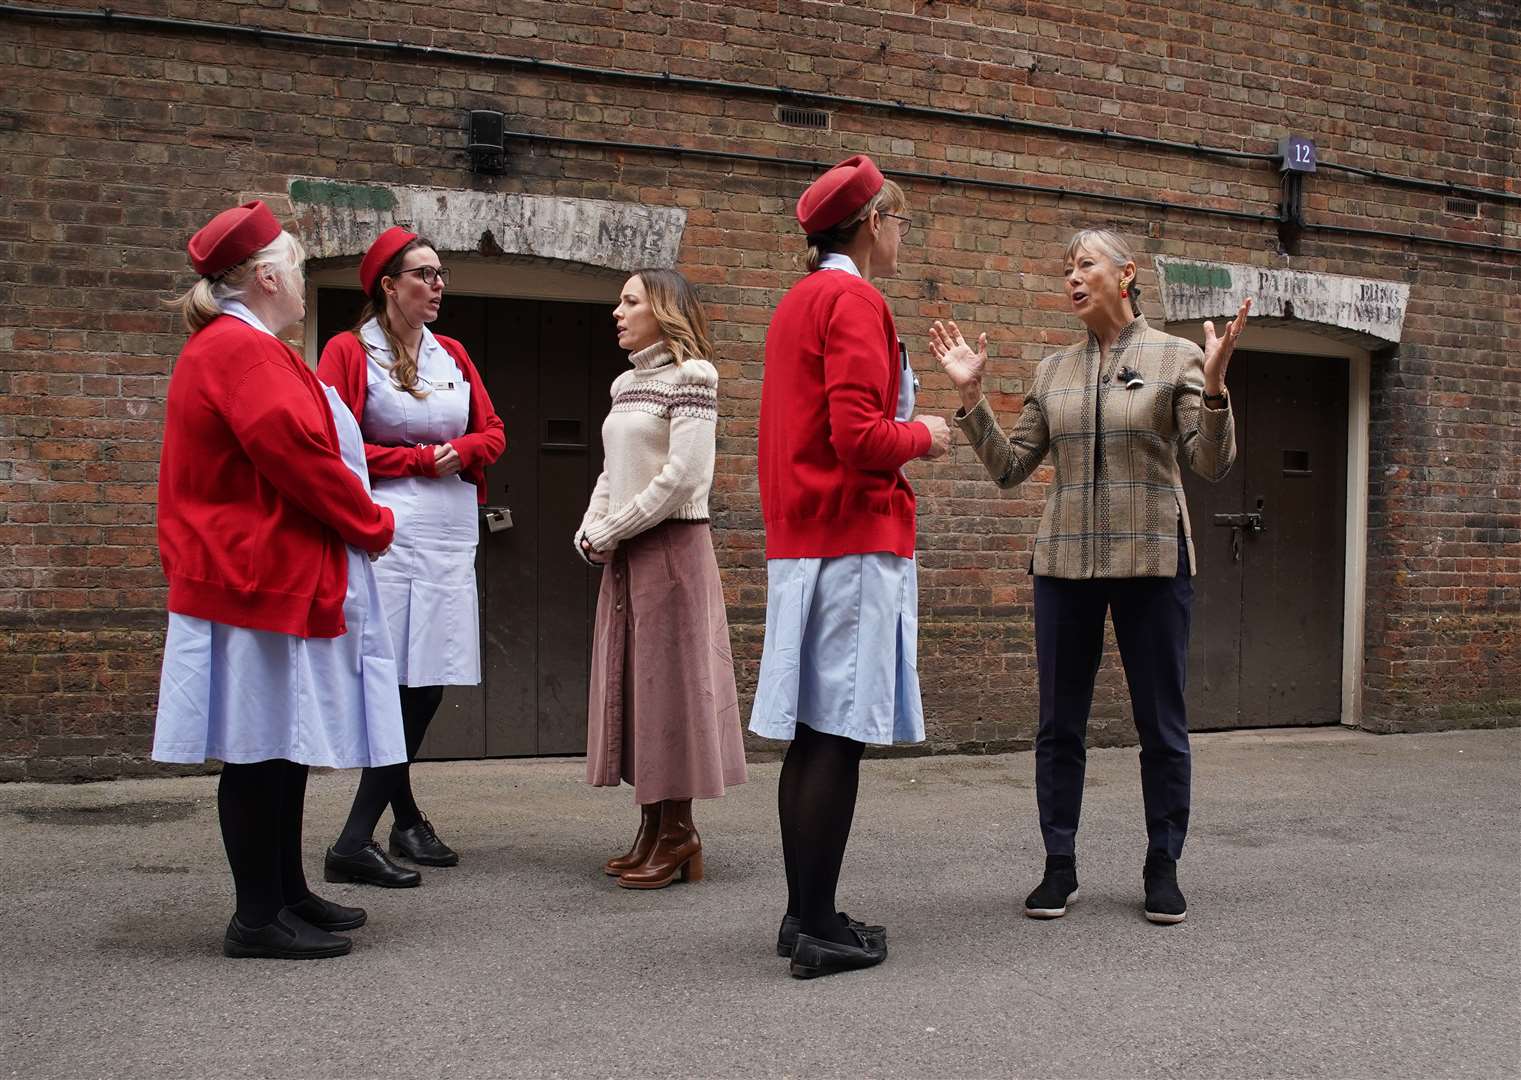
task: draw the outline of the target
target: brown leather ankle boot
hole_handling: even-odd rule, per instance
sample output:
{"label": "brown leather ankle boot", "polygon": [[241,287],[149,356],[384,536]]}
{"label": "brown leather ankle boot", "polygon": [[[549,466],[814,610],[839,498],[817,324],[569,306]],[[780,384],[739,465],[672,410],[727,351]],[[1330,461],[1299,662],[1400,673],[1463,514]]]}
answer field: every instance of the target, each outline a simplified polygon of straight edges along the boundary
{"label": "brown leather ankle boot", "polygon": [[641,805],[641,818],[639,828],[630,850],[623,855],[608,860],[604,866],[604,872],[611,876],[617,876],[628,870],[634,869],[644,863],[654,845],[660,828],[662,803],[655,802]]}
{"label": "brown leather ankle boot", "polygon": [[666,800],[662,805],[660,824],[655,842],[646,859],[640,866],[622,873],[617,881],[620,887],[635,889],[660,889],[670,884],[679,873],[683,881],[700,881],[703,876],[703,863],[700,838],[692,822],[690,799],[680,800]]}

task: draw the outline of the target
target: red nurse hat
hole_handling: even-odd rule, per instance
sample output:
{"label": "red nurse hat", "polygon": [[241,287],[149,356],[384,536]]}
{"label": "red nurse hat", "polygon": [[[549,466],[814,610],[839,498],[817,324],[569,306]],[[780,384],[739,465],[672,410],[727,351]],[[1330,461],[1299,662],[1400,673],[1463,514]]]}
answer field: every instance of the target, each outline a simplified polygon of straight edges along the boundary
{"label": "red nurse hat", "polygon": [[864,155],[856,155],[836,165],[811,184],[798,200],[796,215],[805,232],[811,235],[824,232],[844,221],[861,208],[881,190],[885,179],[872,160]]}
{"label": "red nurse hat", "polygon": [[237,265],[272,242],[282,231],[281,225],[264,203],[256,201],[221,212],[192,236],[186,246],[193,268],[204,277],[214,277]]}
{"label": "red nurse hat", "polygon": [[369,296],[387,263],[403,248],[417,238],[416,234],[398,226],[393,226],[381,234],[371,245],[361,263],[359,270],[359,279],[364,293]]}

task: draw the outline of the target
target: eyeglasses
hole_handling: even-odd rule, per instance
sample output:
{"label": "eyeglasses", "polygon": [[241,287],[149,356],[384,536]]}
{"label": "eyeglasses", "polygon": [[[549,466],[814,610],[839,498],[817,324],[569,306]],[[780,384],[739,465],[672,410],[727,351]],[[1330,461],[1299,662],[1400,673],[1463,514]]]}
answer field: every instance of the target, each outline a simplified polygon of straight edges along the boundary
{"label": "eyeglasses", "polygon": [[418,275],[424,284],[430,287],[434,285],[435,281],[441,281],[446,287],[450,279],[450,272],[447,268],[430,266],[422,266],[399,271],[397,276],[404,274],[414,273]]}
{"label": "eyeglasses", "polygon": [[884,212],[881,216],[895,219],[900,222],[899,231],[900,238],[906,237],[911,229],[913,223],[911,218],[902,215]]}

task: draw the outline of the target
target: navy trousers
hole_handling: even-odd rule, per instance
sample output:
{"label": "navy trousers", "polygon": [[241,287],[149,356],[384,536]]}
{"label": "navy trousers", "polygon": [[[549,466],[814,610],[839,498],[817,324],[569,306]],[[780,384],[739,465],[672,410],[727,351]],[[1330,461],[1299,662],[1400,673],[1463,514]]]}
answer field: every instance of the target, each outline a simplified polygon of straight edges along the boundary
{"label": "navy trousers", "polygon": [[1179,567],[1174,578],[1064,579],[1036,575],[1034,585],[1036,641],[1039,682],[1039,724],[1035,743],[1037,804],[1047,854],[1074,855],[1086,766],[1086,730],[1103,643],[1106,612],[1112,616],[1139,736],[1142,787],[1149,851],[1180,857],[1189,820],[1191,764],[1184,696],[1192,594],[1186,548],[1180,531]]}

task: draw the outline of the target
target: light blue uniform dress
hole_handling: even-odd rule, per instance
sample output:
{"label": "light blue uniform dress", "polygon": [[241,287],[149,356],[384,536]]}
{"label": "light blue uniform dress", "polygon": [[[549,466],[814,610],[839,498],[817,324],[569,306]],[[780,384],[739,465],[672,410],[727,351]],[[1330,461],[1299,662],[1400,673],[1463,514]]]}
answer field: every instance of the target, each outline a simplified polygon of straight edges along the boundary
{"label": "light blue uniform dress", "polygon": [[[390,551],[376,562],[375,571],[392,636],[400,684],[411,687],[478,684],[481,680],[479,614],[475,564],[479,530],[477,486],[460,474],[444,477],[412,476],[375,479],[374,499],[394,512],[397,534]],[[360,422],[365,442],[384,445],[438,445],[466,434],[471,394],[455,360],[425,327],[418,351],[418,387],[429,391],[421,399],[397,387],[390,375],[391,354],[378,323],[372,319],[360,329],[368,349],[366,397]]]}
{"label": "light blue uniform dress", "polygon": [[[768,559],[767,630],[749,730],[768,739],[791,740],[799,721],[818,731],[876,745],[924,741],[924,725],[917,665],[917,559],[879,552],[824,558]],[[896,419],[902,422],[912,418],[917,380],[904,359]],[[860,274],[852,260],[837,253],[826,256],[820,270]]]}
{"label": "light blue uniform dress", "polygon": [[[309,638],[233,626],[171,612],[164,653],[152,759],[163,762],[196,763],[211,759],[240,764],[283,758],[304,765],[344,768],[386,766],[407,760],[391,640],[368,554],[349,546],[344,618],[348,631],[337,638]],[[343,462],[369,487],[363,440],[352,414],[331,387],[323,387],[335,420]],[[229,301],[222,310],[259,330],[270,332],[245,305]]]}

